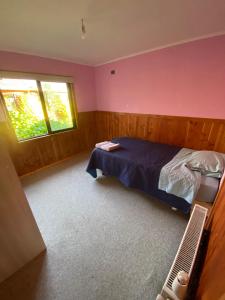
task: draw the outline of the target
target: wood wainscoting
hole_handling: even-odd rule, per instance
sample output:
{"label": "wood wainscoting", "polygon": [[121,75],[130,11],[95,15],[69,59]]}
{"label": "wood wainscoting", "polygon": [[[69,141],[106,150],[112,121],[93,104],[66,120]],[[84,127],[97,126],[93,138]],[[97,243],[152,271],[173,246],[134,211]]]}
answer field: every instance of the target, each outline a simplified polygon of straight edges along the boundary
{"label": "wood wainscoting", "polygon": [[155,115],[97,111],[90,112],[80,112],[78,115],[78,129],[63,132],[22,142],[17,142],[15,136],[12,132],[8,134],[9,145],[11,156],[16,168],[18,175],[23,175],[31,172],[69,157],[79,152],[90,149],[99,141],[109,140],[114,137],[125,136],[136,137],[156,142],[171,144],[189,148],[214,150],[220,152],[225,152],[225,120],[186,117],[168,116]]}
{"label": "wood wainscoting", "polygon": [[19,176],[29,173],[48,165],[52,164],[69,157],[79,152],[90,149],[95,145],[96,139],[96,135],[95,126],[96,122],[95,117],[95,112],[80,112],[78,115],[78,128],[71,130],[50,135],[21,142],[17,142],[15,136],[12,132],[9,134],[10,138],[8,137],[10,153],[16,169]]}
{"label": "wood wainscoting", "polygon": [[96,128],[97,132],[97,141],[109,140],[114,137],[124,136],[137,137],[156,142],[165,143],[195,149],[214,150],[220,152],[225,152],[225,120],[201,118],[169,116],[143,114],[111,112],[97,111],[96,116],[97,124]]}

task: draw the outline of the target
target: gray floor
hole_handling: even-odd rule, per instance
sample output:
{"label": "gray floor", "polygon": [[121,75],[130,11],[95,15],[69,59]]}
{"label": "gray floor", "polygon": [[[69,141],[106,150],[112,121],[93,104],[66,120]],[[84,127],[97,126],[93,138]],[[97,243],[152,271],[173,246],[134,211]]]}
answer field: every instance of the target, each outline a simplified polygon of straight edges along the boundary
{"label": "gray floor", "polygon": [[96,180],[84,171],[87,164],[87,154],[81,154],[76,157],[60,164],[38,172],[22,180],[25,191],[35,217],[48,249],[46,254],[38,258],[0,286],[0,299],[70,300],[74,299],[85,300],[105,300],[134,299],[149,300],[154,299],[161,288],[172,262],[188,220],[181,214],[173,211],[165,205],[134,190],[128,189],[123,186],[115,179],[101,176]]}

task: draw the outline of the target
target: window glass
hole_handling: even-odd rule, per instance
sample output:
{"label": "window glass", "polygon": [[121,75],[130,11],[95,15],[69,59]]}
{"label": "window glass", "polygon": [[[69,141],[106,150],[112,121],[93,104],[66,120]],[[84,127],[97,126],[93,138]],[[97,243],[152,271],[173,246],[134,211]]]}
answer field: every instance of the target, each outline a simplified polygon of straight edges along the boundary
{"label": "window glass", "polygon": [[19,140],[27,139],[47,134],[48,132],[46,124],[38,91],[37,85],[35,80],[13,79],[0,79],[0,86],[1,92],[4,98],[6,107],[13,126],[18,139]]}
{"label": "window glass", "polygon": [[[70,90],[72,87],[71,83],[63,82],[57,82],[45,80],[38,80],[43,75],[37,75],[37,80],[23,79],[18,79],[0,78],[0,97],[2,94],[3,104],[5,104],[8,114],[17,137],[19,141],[45,135],[51,134],[73,128],[76,126],[76,121],[72,101],[72,97]],[[32,73],[31,76],[35,76]]]}
{"label": "window glass", "polygon": [[47,110],[50,126],[52,131],[57,131],[65,129],[72,128],[73,126],[73,122],[70,104],[70,101],[68,93],[67,85],[66,83],[50,82],[43,82],[42,80],[41,85]]}

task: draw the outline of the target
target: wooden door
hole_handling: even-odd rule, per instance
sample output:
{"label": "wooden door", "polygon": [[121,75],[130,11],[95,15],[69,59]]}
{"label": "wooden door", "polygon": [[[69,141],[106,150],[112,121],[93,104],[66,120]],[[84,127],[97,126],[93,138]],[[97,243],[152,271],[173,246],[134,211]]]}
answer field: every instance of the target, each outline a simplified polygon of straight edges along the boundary
{"label": "wooden door", "polygon": [[43,251],[45,250],[45,245],[42,238],[32,213],[22,188],[13,164],[7,150],[3,136],[5,132],[5,127],[0,120],[0,283],[34,258]]}

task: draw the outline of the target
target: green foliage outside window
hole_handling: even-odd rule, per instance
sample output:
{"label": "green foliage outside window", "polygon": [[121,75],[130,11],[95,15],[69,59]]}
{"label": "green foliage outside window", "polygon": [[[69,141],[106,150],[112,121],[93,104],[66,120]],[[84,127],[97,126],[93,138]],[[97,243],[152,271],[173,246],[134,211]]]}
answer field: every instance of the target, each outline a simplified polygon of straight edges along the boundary
{"label": "green foliage outside window", "polygon": [[[70,108],[66,85],[63,83],[55,83],[43,82],[42,84],[42,88],[44,92],[44,96],[48,114],[51,128],[54,131],[62,130],[68,128],[72,128],[73,124]],[[59,91],[56,91],[56,85],[57,87]]]}
{"label": "green foliage outside window", "polygon": [[[35,86],[29,89],[16,88],[18,89],[2,89],[2,92],[12,125],[15,131],[18,140],[28,139],[39,136],[45,135],[49,133],[44,116],[43,109],[38,91],[34,80]],[[66,83],[59,83],[43,82],[42,85],[45,106],[47,111],[48,119],[50,126],[52,132],[72,128],[73,126],[72,114],[70,108],[70,101],[68,96]]]}
{"label": "green foliage outside window", "polygon": [[[15,131],[16,135],[19,140],[27,139],[38,136],[44,135],[48,133],[46,125],[44,118],[40,118],[36,115],[32,111],[28,101],[29,94],[10,94],[4,95],[5,100],[10,118]],[[34,98],[35,102],[39,100]]]}

